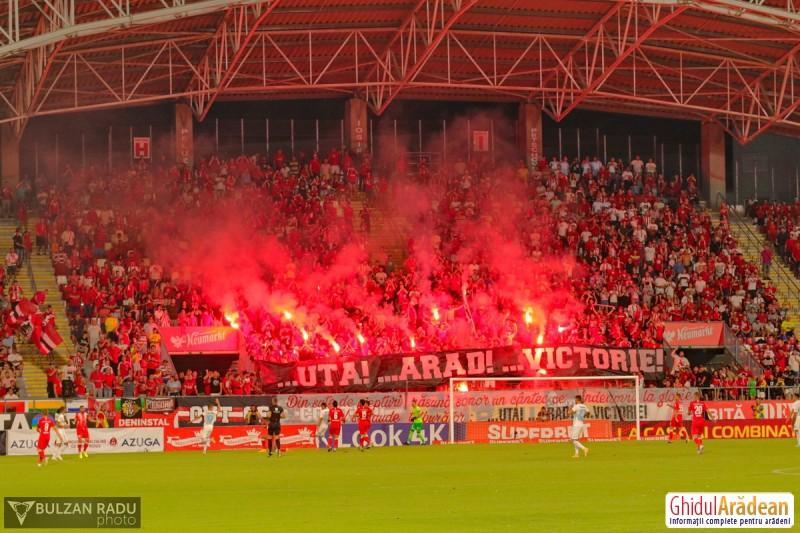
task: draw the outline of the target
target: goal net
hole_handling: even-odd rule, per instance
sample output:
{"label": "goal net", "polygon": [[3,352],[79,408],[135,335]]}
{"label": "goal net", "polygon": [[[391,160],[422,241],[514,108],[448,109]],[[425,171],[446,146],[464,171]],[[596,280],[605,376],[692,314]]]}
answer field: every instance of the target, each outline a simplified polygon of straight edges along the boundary
{"label": "goal net", "polygon": [[573,409],[577,396],[581,396],[587,408],[582,440],[639,440],[641,425],[641,396],[639,377],[634,375],[617,376],[565,377],[470,378],[452,378],[449,383],[449,434],[451,443],[509,443],[532,442],[563,442],[572,439]]}

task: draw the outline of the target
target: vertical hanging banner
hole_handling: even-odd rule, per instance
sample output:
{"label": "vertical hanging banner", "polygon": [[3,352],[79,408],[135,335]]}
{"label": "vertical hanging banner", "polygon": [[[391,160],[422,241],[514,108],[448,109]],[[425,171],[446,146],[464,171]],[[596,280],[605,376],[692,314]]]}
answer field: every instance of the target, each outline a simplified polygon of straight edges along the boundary
{"label": "vertical hanging banner", "polygon": [[177,161],[186,165],[190,165],[193,161],[194,157],[193,142],[193,115],[189,106],[185,104],[180,103],[175,105],[175,125],[174,129],[175,133],[175,148],[174,146],[175,156]]}
{"label": "vertical hanging banner", "polygon": [[474,130],[472,133],[473,152],[489,152],[489,130]]}
{"label": "vertical hanging banner", "polygon": [[150,137],[133,137],[133,147],[134,159],[151,159],[151,141]]}
{"label": "vertical hanging banner", "polygon": [[359,153],[363,150],[364,136],[364,128],[362,125],[361,120],[357,120],[354,132],[354,137],[356,144],[356,149]]}

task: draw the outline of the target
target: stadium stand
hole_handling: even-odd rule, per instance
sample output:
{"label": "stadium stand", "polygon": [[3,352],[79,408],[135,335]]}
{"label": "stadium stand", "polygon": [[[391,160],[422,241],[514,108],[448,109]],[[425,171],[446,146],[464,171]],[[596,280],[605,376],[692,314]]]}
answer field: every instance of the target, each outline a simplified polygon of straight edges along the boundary
{"label": "stadium stand", "polygon": [[[141,168],[115,175],[107,187],[100,175],[86,178],[90,196],[62,190],[37,199],[46,208],[52,267],[46,266],[44,256],[33,255],[34,279],[51,293],[55,278],[65,300],[72,344],[65,348],[71,362],[60,361],[65,369],[75,367],[76,391],[105,396],[124,394],[128,386],[138,394],[162,394],[177,372],[159,357],[158,328],[167,326],[218,325],[226,323],[222,308],[198,287],[190,287],[145,256],[143,219],[114,200],[116,191],[127,190],[136,198],[163,206],[167,203],[198,211],[252,194],[277,207],[276,217],[262,222],[261,231],[276,231],[297,260],[309,252],[325,267],[355,229],[371,236],[371,258],[357,266],[361,277],[349,280],[396,318],[393,326],[357,312],[345,321],[327,320],[319,332],[310,332],[278,316],[257,323],[243,319],[249,354],[255,359],[282,362],[327,357],[333,349],[344,354],[450,349],[474,342],[499,345],[527,340],[520,309],[510,307],[493,285],[493,267],[484,258],[464,256],[473,228],[469,223],[493,214],[491,192],[504,188],[510,169],[473,161],[411,175],[412,186],[434,182],[431,204],[417,212],[418,221],[437,230],[433,258],[413,238],[400,248],[401,217],[387,199],[403,197],[395,182],[373,178],[367,162],[358,165],[346,154],[339,174],[326,162],[286,160],[281,150],[269,164],[242,156],[226,161],[213,157],[202,162],[194,175],[178,169]],[[544,280],[552,291],[564,291],[558,306],[571,301],[587,308],[566,318],[567,327],[536,330],[544,341],[653,347],[663,342],[661,320],[724,320],[767,369],[761,378],[735,366],[712,371],[703,367],[679,368],[662,383],[675,386],[746,387],[752,378],[764,386],[793,378],[788,360],[798,351],[794,334],[781,331],[787,313],[776,297],[776,286],[759,276],[759,266],[740,250],[728,219],[698,208],[695,177],[665,179],[656,172],[655,163],[566,159],[540,162],[538,171],[515,170],[521,195],[512,222],[527,255],[544,258],[567,250],[589,275],[571,278],[555,270]],[[453,313],[470,314],[468,299],[477,294],[489,294],[494,308],[506,311],[473,323],[473,333],[448,328],[449,319],[434,317],[423,302],[440,301]],[[224,392],[259,391],[259,376],[230,369],[222,378]],[[209,380],[195,369],[178,374],[182,393],[206,392]],[[434,260],[427,294],[414,281],[421,265]],[[332,307],[349,308],[340,291],[318,296]],[[167,190],[154,188],[155,180],[167,180]],[[29,378],[39,392],[42,384],[31,371]],[[353,332],[351,319],[356,321],[363,343]]]}

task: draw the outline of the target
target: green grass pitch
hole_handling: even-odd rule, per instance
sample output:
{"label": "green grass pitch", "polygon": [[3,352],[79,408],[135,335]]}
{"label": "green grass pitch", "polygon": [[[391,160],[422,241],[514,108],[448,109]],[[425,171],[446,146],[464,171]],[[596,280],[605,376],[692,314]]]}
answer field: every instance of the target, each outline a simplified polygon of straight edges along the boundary
{"label": "green grass pitch", "polygon": [[173,532],[338,531],[445,531],[646,532],[664,530],[664,501],[667,491],[794,491],[800,481],[800,449],[787,440],[706,441],[706,454],[697,456],[693,444],[656,442],[592,443],[589,458],[573,460],[571,444],[478,445],[378,448],[364,452],[345,448],[334,454],[316,450],[292,450],[280,458],[249,451],[113,455],[93,455],[84,461],[70,455],[62,462],[37,469],[34,457],[0,457],[3,496],[141,496],[143,531]]}

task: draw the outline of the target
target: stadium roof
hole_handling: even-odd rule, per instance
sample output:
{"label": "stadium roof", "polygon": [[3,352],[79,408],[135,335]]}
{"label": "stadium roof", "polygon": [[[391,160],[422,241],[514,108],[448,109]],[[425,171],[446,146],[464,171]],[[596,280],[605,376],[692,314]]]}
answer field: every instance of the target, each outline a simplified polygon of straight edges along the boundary
{"label": "stadium roof", "polygon": [[0,5],[0,122],[13,122],[21,132],[29,118],[49,114],[177,100],[188,101],[200,120],[217,100],[362,96],[375,113],[381,113],[396,99],[447,99],[533,102],[558,121],[577,107],[719,122],[737,140],[746,143],[768,129],[800,136],[800,0],[270,0],[8,0]]}

